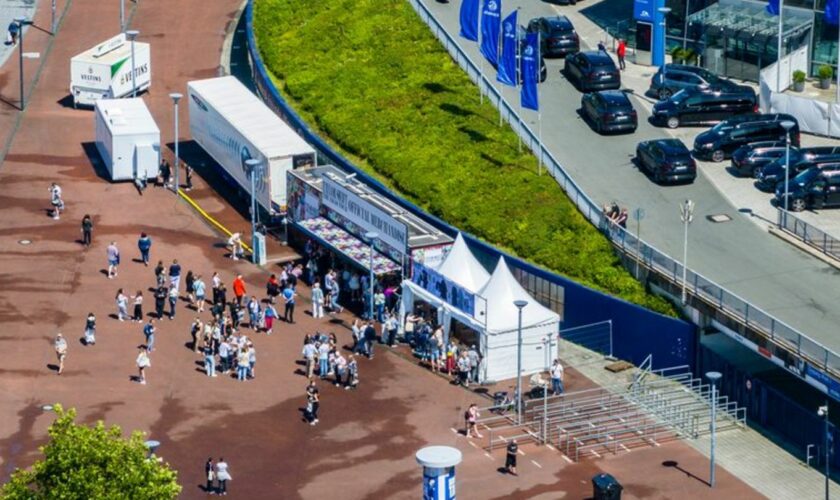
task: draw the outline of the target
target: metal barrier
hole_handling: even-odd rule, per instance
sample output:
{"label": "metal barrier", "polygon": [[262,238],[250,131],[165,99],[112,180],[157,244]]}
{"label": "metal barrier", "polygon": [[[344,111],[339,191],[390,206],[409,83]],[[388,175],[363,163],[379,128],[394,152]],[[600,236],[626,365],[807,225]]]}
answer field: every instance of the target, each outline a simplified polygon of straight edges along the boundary
{"label": "metal barrier", "polygon": [[778,227],[805,243],[824,254],[834,258],[840,260],[840,240],[837,239],[814,226],[806,222],[781,208],[777,208],[777,221]]}

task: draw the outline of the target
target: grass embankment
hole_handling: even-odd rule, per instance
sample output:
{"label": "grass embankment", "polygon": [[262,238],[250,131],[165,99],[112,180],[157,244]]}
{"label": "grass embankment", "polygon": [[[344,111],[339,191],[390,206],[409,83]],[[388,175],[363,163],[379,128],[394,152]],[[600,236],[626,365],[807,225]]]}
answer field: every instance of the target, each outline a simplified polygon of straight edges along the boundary
{"label": "grass embankment", "polygon": [[519,153],[517,136],[507,127],[499,127],[497,111],[490,104],[480,105],[476,87],[450,58],[406,0],[332,0],[326,1],[256,0],[255,30],[261,55],[283,94],[310,124],[365,169],[431,213],[510,252],[587,285],[663,313],[674,315],[674,308],[664,300],[645,292],[643,286],[624,270],[607,240],[585,220],[550,175],[537,176],[537,159],[527,152]]}

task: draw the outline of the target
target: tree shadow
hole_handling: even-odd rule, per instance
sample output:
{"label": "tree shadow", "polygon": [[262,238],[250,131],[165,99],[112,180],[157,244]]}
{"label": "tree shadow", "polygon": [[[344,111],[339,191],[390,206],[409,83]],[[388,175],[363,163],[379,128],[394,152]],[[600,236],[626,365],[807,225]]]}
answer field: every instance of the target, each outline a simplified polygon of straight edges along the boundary
{"label": "tree shadow", "polygon": [[472,142],[486,142],[490,139],[483,134],[477,131],[471,129],[464,126],[460,126],[458,130],[468,136]]}
{"label": "tree shadow", "polygon": [[491,156],[490,156],[483,152],[480,153],[481,158],[497,167],[502,167],[505,165],[504,164]]}
{"label": "tree shadow", "polygon": [[450,88],[440,83],[434,82],[427,82],[422,85],[423,88],[431,92],[436,94],[452,92]]}
{"label": "tree shadow", "polygon": [[471,111],[454,104],[448,103],[443,103],[439,105],[440,109],[448,113],[461,117],[465,117],[470,116],[475,114]]}

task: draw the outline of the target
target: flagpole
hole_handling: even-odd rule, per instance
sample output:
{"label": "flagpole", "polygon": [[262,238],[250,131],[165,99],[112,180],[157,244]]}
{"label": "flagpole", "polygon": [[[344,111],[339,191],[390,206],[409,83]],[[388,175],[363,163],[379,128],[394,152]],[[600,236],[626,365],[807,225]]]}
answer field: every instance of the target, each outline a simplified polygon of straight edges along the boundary
{"label": "flagpole", "polygon": [[502,109],[502,105],[503,101],[501,88],[501,84],[498,79],[498,71],[501,63],[499,59],[502,51],[504,24],[504,20],[502,17],[501,7],[499,13],[500,22],[499,27],[499,33],[497,39],[497,72],[496,85],[499,98],[498,106],[499,112],[499,127],[503,126]]}
{"label": "flagpole", "polygon": [[483,62],[484,58],[481,52],[481,46],[482,34],[481,30],[482,26],[483,6],[479,0],[478,34],[479,57],[480,65],[480,71],[477,83],[479,88],[480,98],[480,103],[483,104],[484,91],[482,85],[483,73],[483,69],[484,65]]}
{"label": "flagpole", "polygon": [[782,92],[781,83],[781,70],[782,50],[783,42],[782,44],[783,30],[783,16],[784,0],[779,0],[779,20],[778,29],[777,52],[777,85],[776,90],[779,94]]}
{"label": "flagpole", "polygon": [[[516,63],[515,78],[517,91],[521,92],[520,86],[521,60],[521,44],[518,38],[518,34],[517,33],[516,48],[516,54],[517,52]],[[518,111],[517,115],[518,123],[518,151],[521,155],[522,151],[522,112],[521,97],[517,99],[518,105]],[[519,11],[521,7],[517,7],[517,11]],[[518,14],[517,16],[517,23],[518,25]],[[518,29],[518,26],[515,28]]]}
{"label": "flagpole", "polygon": [[836,102],[840,103],[840,26],[838,26],[838,52],[837,67],[835,71],[836,75]]}
{"label": "flagpole", "polygon": [[542,131],[541,116],[541,112],[538,112],[538,138],[539,142],[538,151],[538,157],[539,167],[538,171],[540,176],[542,171],[542,153],[543,149],[542,144]]}
{"label": "flagpole", "polygon": [[[535,66],[536,74],[537,102],[537,106],[539,110],[539,87],[542,61],[541,50],[541,34],[538,30],[537,35],[537,56]],[[542,144],[542,134],[541,111],[538,111],[538,175],[541,176],[542,170],[542,153],[543,149]]]}

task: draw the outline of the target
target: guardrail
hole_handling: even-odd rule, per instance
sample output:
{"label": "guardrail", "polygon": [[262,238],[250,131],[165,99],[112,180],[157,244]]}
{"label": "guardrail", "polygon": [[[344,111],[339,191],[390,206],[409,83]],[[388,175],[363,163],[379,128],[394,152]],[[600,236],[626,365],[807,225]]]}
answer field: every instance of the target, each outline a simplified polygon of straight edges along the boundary
{"label": "guardrail", "polygon": [[[651,271],[678,285],[682,284],[682,264],[626,230],[611,223],[604,215],[601,208],[585,193],[547,149],[541,144],[537,136],[483,74],[478,67],[419,0],[408,0],[449,54],[481,89],[492,104],[501,109],[502,118],[508,122],[515,133],[521,136],[524,144],[534,153],[580,211],[594,225],[602,229],[604,233],[622,253],[643,265]],[[744,324],[761,331],[772,341],[807,359],[815,366],[840,376],[840,355],[753,305],[744,299],[689,268],[686,272],[686,291],[697,299],[711,305]]]}
{"label": "guardrail", "polygon": [[837,239],[814,226],[798,218],[789,212],[786,213],[782,208],[777,208],[777,221],[778,227],[805,243],[826,255],[834,258],[840,260],[840,240]]}

